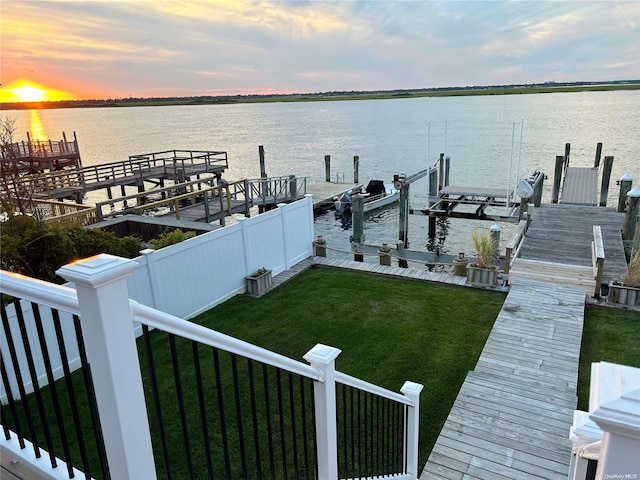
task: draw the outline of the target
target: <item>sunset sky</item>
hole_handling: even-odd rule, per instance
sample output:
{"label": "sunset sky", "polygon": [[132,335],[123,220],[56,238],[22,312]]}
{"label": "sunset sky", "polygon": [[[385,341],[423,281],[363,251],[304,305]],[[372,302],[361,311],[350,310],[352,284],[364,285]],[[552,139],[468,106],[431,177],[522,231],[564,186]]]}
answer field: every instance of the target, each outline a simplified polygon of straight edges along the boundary
{"label": "sunset sky", "polygon": [[602,81],[640,78],[640,3],[636,1],[345,1],[236,1],[232,0],[186,1],[117,0],[69,1],[1,0],[1,101],[31,100],[317,92],[344,90],[379,90],[560,81]]}

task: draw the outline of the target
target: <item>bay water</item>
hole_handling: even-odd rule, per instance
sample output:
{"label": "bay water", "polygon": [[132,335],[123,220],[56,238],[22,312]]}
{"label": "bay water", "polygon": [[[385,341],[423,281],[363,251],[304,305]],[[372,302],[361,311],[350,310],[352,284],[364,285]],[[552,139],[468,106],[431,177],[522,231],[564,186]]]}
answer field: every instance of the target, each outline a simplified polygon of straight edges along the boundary
{"label": "bay water", "polygon": [[[555,156],[564,154],[565,143],[571,143],[571,166],[593,166],[596,144],[603,142],[602,154],[615,156],[608,205],[616,206],[618,190],[614,182],[628,172],[640,182],[640,91],[608,91],[517,95],[409,98],[402,99],[248,104],[55,109],[2,111],[3,115],[16,120],[15,140],[25,140],[27,130],[36,138],[57,140],[76,132],[84,165],[94,165],[127,159],[129,155],[176,149],[226,151],[230,160],[226,180],[259,177],[258,145],[263,145],[266,153],[266,170],[269,176],[288,175],[308,176],[308,183],[324,181],[324,155],[331,155],[332,177],[353,181],[353,156],[360,157],[360,183],[375,178],[390,182],[395,173],[412,174],[434,164],[441,152],[451,158],[450,184],[454,185],[505,189],[539,169],[548,174],[542,201],[550,201]],[[349,224],[328,212],[315,218],[315,231],[328,241],[331,256],[349,257]],[[452,219],[439,224],[440,242],[448,253],[469,250],[471,228],[489,229],[489,222],[471,222]],[[365,224],[366,242],[379,245],[384,242],[394,245],[398,236],[398,209],[392,208],[371,214]],[[410,249],[427,249],[427,216],[411,215],[409,223]],[[410,186],[410,203],[414,209],[425,208],[428,184],[426,177]],[[503,224],[502,244],[509,240],[513,225]]]}

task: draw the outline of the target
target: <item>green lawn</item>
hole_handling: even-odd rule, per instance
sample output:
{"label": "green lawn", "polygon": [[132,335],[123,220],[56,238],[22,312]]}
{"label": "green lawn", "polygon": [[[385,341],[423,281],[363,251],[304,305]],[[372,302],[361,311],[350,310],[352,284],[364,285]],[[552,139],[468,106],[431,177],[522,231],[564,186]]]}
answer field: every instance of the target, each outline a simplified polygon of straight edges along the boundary
{"label": "green lawn", "polygon": [[421,398],[420,465],[424,464],[468,371],[473,369],[504,300],[505,294],[480,290],[437,285],[350,272],[339,272],[321,268],[307,271],[291,282],[258,299],[245,296],[237,296],[193,320],[209,327],[301,361],[304,354],[318,342],[343,350],[337,361],[337,370],[398,392],[404,381],[409,380],[425,385]]}
{"label": "green lawn", "polygon": [[588,411],[591,363],[601,361],[623,364],[640,368],[640,312],[635,312],[594,307],[587,307],[586,311],[581,350],[578,385],[578,409]]}

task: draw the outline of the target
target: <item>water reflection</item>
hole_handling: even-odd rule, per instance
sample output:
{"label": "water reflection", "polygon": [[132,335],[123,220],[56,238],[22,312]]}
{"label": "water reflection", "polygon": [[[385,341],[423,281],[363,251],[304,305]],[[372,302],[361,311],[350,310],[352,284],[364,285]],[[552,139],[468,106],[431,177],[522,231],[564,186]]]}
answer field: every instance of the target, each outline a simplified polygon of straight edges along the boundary
{"label": "water reflection", "polygon": [[30,112],[30,135],[32,141],[44,141],[49,140],[39,115],[38,110],[31,109]]}
{"label": "water reflection", "polygon": [[447,250],[444,246],[447,237],[449,232],[450,223],[450,219],[445,217],[437,217],[436,220],[436,229],[435,236],[428,238],[428,241],[426,245],[427,252],[434,252],[438,251],[438,254],[447,253]]}

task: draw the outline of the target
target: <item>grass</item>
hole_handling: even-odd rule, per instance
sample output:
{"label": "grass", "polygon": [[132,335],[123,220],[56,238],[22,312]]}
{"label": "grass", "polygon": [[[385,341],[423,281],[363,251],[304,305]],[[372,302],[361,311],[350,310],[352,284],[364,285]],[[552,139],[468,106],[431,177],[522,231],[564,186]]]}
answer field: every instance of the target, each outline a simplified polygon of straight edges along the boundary
{"label": "grass", "polygon": [[425,387],[421,396],[420,465],[424,464],[468,371],[473,369],[504,300],[504,295],[494,292],[435,285],[347,272],[338,272],[325,269],[314,269],[304,273],[293,282],[275,290],[259,299],[237,296],[195,319],[199,323],[301,361],[303,355],[318,342],[343,350],[336,363],[338,370],[398,392],[405,380],[423,383]]}
{"label": "grass", "polygon": [[578,410],[589,411],[589,396],[591,363],[601,361],[621,364],[640,368],[640,313],[636,312],[592,307],[587,307],[586,310],[581,349],[578,384]]}

